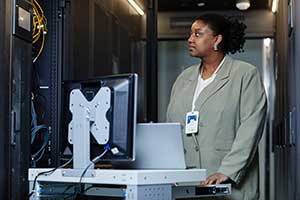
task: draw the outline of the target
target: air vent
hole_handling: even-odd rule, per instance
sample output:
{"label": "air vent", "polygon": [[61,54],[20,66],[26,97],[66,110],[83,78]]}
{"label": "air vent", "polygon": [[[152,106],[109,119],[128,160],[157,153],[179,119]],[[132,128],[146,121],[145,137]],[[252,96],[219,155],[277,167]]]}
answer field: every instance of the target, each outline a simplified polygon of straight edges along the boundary
{"label": "air vent", "polygon": [[183,28],[185,29],[190,27],[192,23],[195,18],[196,17],[171,17],[170,20],[170,28],[173,29],[179,28]]}
{"label": "air vent", "polygon": [[[190,27],[192,23],[197,17],[198,16],[193,16],[195,17],[171,17],[170,20],[170,28],[173,29],[185,29],[190,28]],[[239,20],[240,21],[245,21],[245,17],[244,15],[240,15],[234,14],[236,15],[225,15],[228,17]]]}

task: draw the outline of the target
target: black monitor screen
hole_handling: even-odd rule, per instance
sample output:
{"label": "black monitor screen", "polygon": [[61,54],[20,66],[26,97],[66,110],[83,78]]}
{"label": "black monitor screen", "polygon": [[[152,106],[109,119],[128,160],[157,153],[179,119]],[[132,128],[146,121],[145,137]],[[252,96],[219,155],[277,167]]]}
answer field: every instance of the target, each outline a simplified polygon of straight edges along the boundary
{"label": "black monitor screen", "polygon": [[[137,87],[137,74],[127,74],[125,75],[119,75],[103,77],[86,81],[68,82],[64,83],[64,99],[63,103],[65,112],[63,112],[63,132],[67,134],[68,125],[72,118],[72,115],[69,110],[69,94],[74,89],[80,89],[88,101],[91,101],[100,89],[102,87],[109,87],[111,90],[111,106],[106,116],[110,124],[110,134],[108,143],[111,148],[117,148],[119,152],[117,154],[113,154],[109,150],[102,159],[102,161],[107,162],[132,161],[135,157],[134,139],[135,134],[136,118]],[[103,152],[104,145],[99,145],[91,134],[91,160]],[[64,151],[67,147],[71,149],[72,146],[68,142],[66,137],[63,143],[62,141],[62,151]]]}

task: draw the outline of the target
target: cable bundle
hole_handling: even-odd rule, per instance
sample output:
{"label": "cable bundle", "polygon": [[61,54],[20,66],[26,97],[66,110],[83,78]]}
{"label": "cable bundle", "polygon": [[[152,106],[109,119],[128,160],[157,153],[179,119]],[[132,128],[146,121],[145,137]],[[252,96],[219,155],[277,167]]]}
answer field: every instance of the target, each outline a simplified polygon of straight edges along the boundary
{"label": "cable bundle", "polygon": [[35,48],[36,47],[38,49],[36,55],[34,56],[33,63],[34,61],[34,64],[41,54],[44,48],[45,42],[45,36],[47,33],[47,20],[44,14],[44,12],[37,0],[33,0],[33,29],[32,42]]}
{"label": "cable bundle", "polygon": [[43,139],[43,141],[41,147],[36,152],[31,155],[32,161],[32,167],[36,167],[36,163],[41,160],[44,155],[46,148],[47,145],[50,138],[49,128],[46,125],[42,124],[39,125],[38,123],[37,116],[34,105],[34,98],[32,98],[31,101],[31,115],[32,119],[31,124],[31,144],[33,144],[36,139],[36,138],[38,135],[42,135]]}

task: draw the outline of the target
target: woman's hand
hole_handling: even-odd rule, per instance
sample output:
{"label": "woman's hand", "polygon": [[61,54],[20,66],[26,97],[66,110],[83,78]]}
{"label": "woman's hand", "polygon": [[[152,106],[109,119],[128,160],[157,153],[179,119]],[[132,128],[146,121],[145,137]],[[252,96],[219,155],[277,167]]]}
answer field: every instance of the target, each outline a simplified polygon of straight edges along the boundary
{"label": "woman's hand", "polygon": [[216,184],[220,184],[224,182],[230,180],[228,179],[230,178],[225,175],[221,173],[216,173],[212,175],[207,178],[206,181],[201,182],[201,184],[205,185]]}

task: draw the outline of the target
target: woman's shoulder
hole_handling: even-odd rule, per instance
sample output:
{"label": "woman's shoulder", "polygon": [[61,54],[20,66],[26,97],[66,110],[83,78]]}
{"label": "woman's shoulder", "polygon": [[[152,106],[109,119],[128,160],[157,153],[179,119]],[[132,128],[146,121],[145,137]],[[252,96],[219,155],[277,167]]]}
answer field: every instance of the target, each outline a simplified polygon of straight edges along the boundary
{"label": "woman's shoulder", "polygon": [[245,75],[246,74],[254,74],[258,73],[258,71],[257,67],[252,64],[245,61],[240,60],[236,59],[233,59],[232,57],[232,72],[235,74]]}
{"label": "woman's shoulder", "polygon": [[199,69],[199,64],[195,64],[193,65],[192,65],[188,67],[181,72],[177,78],[177,80],[188,80],[194,77],[195,75],[195,71],[196,73]]}
{"label": "woman's shoulder", "polygon": [[199,65],[195,64],[196,65],[192,65],[183,70],[177,77],[173,85],[172,89],[172,93],[176,90],[182,88],[183,84],[184,86],[187,80],[188,81],[195,78],[197,75],[197,73],[194,73],[198,71]]}

